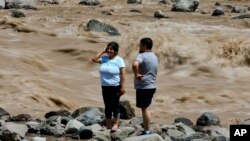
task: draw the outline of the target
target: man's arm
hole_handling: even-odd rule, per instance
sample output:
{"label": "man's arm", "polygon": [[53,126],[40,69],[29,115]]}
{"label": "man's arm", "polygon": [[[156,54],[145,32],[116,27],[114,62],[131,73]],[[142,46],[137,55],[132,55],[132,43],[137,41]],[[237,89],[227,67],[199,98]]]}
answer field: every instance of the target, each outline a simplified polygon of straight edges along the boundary
{"label": "man's arm", "polygon": [[139,74],[138,70],[139,72],[139,68],[140,62],[137,60],[133,62],[132,67],[134,74],[134,75],[136,79],[141,80],[142,76],[143,75]]}

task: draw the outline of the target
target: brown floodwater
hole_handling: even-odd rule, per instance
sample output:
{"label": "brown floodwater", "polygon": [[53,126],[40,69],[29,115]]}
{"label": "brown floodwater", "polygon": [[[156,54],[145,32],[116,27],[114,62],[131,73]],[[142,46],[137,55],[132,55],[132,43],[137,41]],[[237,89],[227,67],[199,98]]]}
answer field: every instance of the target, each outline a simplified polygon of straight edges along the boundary
{"label": "brown floodwater", "polygon": [[[104,106],[102,99],[99,79],[98,64],[91,63],[90,58],[99,51],[103,50],[108,42],[113,41],[118,42],[121,48],[119,55],[125,59],[127,72],[126,77],[126,93],[121,100],[129,100],[136,111],[137,116],[141,115],[140,110],[135,107],[135,91],[133,87],[133,75],[131,71],[131,63],[138,52],[138,42],[143,37],[151,37],[154,42],[153,50],[159,58],[159,73],[157,79],[157,91],[151,107],[154,122],[168,124],[172,123],[176,117],[185,117],[191,119],[194,123],[203,112],[213,112],[221,118],[221,124],[227,126],[249,118],[250,100],[250,66],[250,19],[230,19],[241,14],[226,12],[224,17],[212,17],[211,14],[217,1],[223,5],[242,6],[250,6],[248,1],[202,0],[198,9],[193,13],[171,12],[171,5],[163,5],[151,0],[146,0],[142,5],[128,5],[125,0],[103,0],[101,6],[88,6],[78,5],[78,0],[62,0],[59,5],[51,5],[37,4],[38,10],[19,10],[26,14],[25,18],[14,18],[10,17],[11,10],[0,10],[0,93],[0,106],[6,110],[12,115],[29,114],[34,118],[43,119],[46,112],[62,109],[67,109],[72,112],[78,108],[88,106]],[[95,19],[113,26],[120,32],[121,36],[110,36],[104,33],[83,31],[87,23],[90,19]],[[153,17],[155,10],[160,10],[171,18],[158,19]],[[103,15],[101,11],[110,11],[113,15]],[[143,13],[130,12],[133,8]],[[207,12],[207,14],[201,14],[201,10]]]}

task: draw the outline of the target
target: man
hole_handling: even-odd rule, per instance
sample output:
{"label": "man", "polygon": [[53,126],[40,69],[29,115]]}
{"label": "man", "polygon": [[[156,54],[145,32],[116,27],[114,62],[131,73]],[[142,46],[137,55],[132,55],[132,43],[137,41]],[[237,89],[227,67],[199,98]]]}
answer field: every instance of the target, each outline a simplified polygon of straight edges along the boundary
{"label": "man", "polygon": [[153,41],[149,38],[142,38],[140,41],[139,49],[139,53],[132,65],[133,70],[135,78],[134,81],[134,86],[136,90],[136,106],[142,110],[142,114],[143,120],[144,130],[142,133],[142,135],[150,134],[149,128],[150,128],[151,113],[149,109],[150,104],[151,104],[153,96],[156,90],[156,78],[158,66],[158,60],[156,56],[151,50],[153,46]]}

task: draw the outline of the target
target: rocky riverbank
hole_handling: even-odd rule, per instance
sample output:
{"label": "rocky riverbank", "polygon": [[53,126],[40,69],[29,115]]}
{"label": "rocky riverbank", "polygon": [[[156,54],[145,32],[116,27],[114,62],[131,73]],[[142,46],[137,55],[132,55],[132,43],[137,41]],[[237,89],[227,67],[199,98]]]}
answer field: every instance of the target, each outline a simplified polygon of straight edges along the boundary
{"label": "rocky riverbank", "polygon": [[[119,56],[124,58],[126,65],[126,82],[125,86],[126,92],[120,99],[130,101],[132,106],[135,107],[135,91],[133,85],[133,74],[131,70],[131,64],[138,52],[138,42],[143,37],[151,37],[155,43],[153,49],[160,61],[157,82],[157,91],[151,106],[153,119],[152,131],[163,139],[182,140],[214,140],[227,140],[229,125],[240,123],[249,118],[250,100],[249,94],[250,90],[250,28],[249,13],[249,0],[104,0],[0,0],[0,107],[9,113],[1,116],[2,121],[1,140],[26,140],[30,140],[34,137],[46,137],[46,140],[73,140],[73,131],[79,131],[75,137],[80,137],[81,132],[79,130],[82,126],[90,128],[97,126],[95,130],[83,130],[89,133],[87,137],[95,140],[102,137],[106,140],[135,137],[139,137],[141,129],[140,109],[136,108],[135,113],[136,117],[131,117],[121,121],[120,131],[114,134],[104,127],[104,122],[85,124],[85,117],[72,116],[79,107],[104,107],[101,92],[99,81],[98,65],[91,63],[90,58],[105,47],[109,41],[117,41],[120,46]],[[220,118],[220,125],[204,126],[196,129],[197,121],[206,111]],[[191,131],[186,134],[184,125],[175,125],[175,118],[184,117],[190,119],[193,123],[186,128]],[[78,124],[69,133],[65,130],[71,119]],[[93,112],[102,113],[101,108]],[[57,111],[64,108],[69,112],[63,111]],[[213,132],[218,128],[223,131]],[[15,133],[16,129],[23,132]],[[160,128],[155,129],[154,125]]]}
{"label": "rocky riverbank", "polygon": [[[200,140],[213,141],[229,141],[229,129],[220,125],[220,118],[215,114],[208,112],[204,113],[194,122],[187,118],[183,117],[178,117],[171,123],[160,124],[156,122],[151,123],[151,129],[152,134],[146,135],[139,135],[143,132],[142,122],[143,122],[141,117],[135,116],[134,110],[128,101],[121,101],[120,104],[121,117],[119,129],[115,132],[113,132],[105,127],[105,122],[103,108],[97,107],[83,107],[71,113],[66,110],[52,111],[45,114],[44,120],[38,119],[33,119],[30,115],[26,114],[16,115],[18,116],[9,115],[8,112],[1,108],[0,111],[1,120],[0,133],[0,140],[5,141],[40,141],[53,140],[57,141],[70,140],[78,140],[103,141],[111,141],[109,140],[118,141],[122,140],[125,141],[144,141],[145,139],[155,141],[196,141]],[[231,123],[234,124],[249,124],[250,120],[238,123]]]}

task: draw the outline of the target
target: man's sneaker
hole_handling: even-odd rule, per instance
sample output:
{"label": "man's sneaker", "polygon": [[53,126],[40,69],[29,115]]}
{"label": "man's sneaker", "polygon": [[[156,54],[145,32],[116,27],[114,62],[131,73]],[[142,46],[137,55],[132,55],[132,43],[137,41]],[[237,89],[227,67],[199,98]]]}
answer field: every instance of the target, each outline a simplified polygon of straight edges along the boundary
{"label": "man's sneaker", "polygon": [[140,135],[148,135],[153,133],[150,131],[142,131]]}

